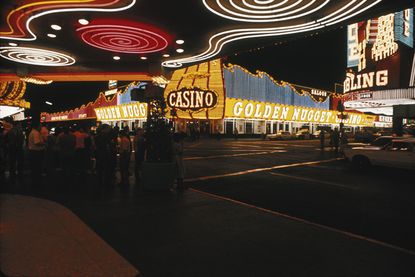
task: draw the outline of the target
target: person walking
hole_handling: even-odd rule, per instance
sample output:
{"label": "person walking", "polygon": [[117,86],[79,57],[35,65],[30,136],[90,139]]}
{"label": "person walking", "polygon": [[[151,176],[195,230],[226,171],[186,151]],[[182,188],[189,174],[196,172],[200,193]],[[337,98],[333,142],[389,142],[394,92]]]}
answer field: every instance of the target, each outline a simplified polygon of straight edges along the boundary
{"label": "person walking", "polygon": [[183,183],[185,171],[183,157],[183,138],[180,133],[174,133],[173,136],[173,158],[175,165],[176,171],[177,185],[177,189],[178,191],[182,191],[188,187]]}
{"label": "person walking", "polygon": [[122,130],[120,133],[119,148],[120,158],[119,162],[120,166],[121,184],[122,185],[128,185],[129,183],[129,166],[131,151],[131,144],[130,140],[129,135],[126,130]]}

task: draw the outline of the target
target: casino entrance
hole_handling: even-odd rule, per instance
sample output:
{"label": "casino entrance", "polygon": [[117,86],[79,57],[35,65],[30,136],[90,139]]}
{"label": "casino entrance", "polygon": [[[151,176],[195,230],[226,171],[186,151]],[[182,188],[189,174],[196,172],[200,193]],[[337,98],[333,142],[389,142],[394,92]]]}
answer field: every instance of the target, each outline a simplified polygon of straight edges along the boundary
{"label": "casino entrance", "polygon": [[192,139],[195,140],[200,138],[201,137],[208,137],[212,134],[214,133],[212,127],[213,129],[214,124],[212,124],[212,120],[193,120],[179,119],[177,120],[176,121],[176,126],[175,128],[177,132],[181,132],[186,133],[187,137]]}

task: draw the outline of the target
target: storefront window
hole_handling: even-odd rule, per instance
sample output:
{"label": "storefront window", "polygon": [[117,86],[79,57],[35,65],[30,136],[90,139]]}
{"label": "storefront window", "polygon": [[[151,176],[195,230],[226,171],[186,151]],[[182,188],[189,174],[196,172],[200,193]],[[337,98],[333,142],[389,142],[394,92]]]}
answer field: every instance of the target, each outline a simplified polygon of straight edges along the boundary
{"label": "storefront window", "polygon": [[250,120],[249,122],[247,121],[245,125],[245,130],[246,134],[253,134],[253,124]]}
{"label": "storefront window", "polygon": [[225,129],[225,133],[228,134],[233,134],[233,121],[226,121]]}
{"label": "storefront window", "polygon": [[266,127],[266,133],[268,134],[272,133],[271,130],[271,122],[267,122]]}

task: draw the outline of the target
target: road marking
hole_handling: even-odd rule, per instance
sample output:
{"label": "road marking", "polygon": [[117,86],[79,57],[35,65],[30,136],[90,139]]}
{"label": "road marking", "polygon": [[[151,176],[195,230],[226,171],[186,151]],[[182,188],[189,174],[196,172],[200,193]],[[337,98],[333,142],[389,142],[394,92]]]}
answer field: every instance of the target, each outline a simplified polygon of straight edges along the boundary
{"label": "road marking", "polygon": [[202,144],[202,142],[199,142],[195,143],[191,145],[187,146],[187,148],[193,148]]}
{"label": "road marking", "polygon": [[352,187],[333,182],[325,181],[320,180],[311,178],[297,176],[293,175],[289,175],[280,173],[270,172],[271,175],[278,176],[282,177],[287,178],[305,181],[315,183],[324,184],[326,185],[339,187],[349,189],[355,190],[358,188]]}
{"label": "road marking", "polygon": [[[256,152],[259,150],[257,149],[192,149],[188,151],[195,152]],[[261,150],[265,151],[284,150],[285,150],[285,148],[279,147],[275,147],[275,148],[268,149],[270,148],[264,149]]]}
{"label": "road marking", "polygon": [[277,216],[282,217],[294,221],[306,224],[315,227],[333,232],[355,239],[364,241],[384,247],[410,255],[415,257],[415,251],[404,248],[391,244],[374,239],[353,233],[317,223],[311,221],[286,214],[279,212],[267,209],[243,202],[226,197],[198,190],[192,188],[189,190],[214,198],[222,200],[253,209],[268,213]]}
{"label": "road marking", "polygon": [[194,160],[211,159],[227,157],[238,157],[242,156],[261,155],[277,153],[284,153],[288,151],[284,150],[274,150],[276,151],[265,152],[247,153],[234,154],[218,155],[207,156],[193,157],[185,157],[184,160]]}
{"label": "road marking", "polygon": [[280,165],[271,167],[259,168],[236,172],[223,174],[219,175],[215,175],[200,177],[188,179],[185,179],[186,182],[190,182],[201,181],[216,179],[227,177],[230,177],[243,175],[260,172],[269,171],[276,169],[288,168],[315,164],[326,163],[340,160],[343,158],[337,158],[333,159],[323,160],[308,162],[296,163],[292,164]]}

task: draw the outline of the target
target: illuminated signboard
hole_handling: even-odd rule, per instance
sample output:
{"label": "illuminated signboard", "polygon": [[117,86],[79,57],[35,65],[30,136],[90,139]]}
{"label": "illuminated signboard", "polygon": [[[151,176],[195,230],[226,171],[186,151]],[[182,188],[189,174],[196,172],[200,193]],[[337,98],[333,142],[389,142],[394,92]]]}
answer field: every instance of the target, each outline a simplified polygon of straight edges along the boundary
{"label": "illuminated signboard", "polygon": [[[285,105],[253,101],[242,100],[230,98],[226,98],[226,107],[225,116],[231,118],[238,118],[268,120],[288,121],[297,122],[308,122],[324,124],[336,124],[340,123],[340,119],[338,117],[338,112],[333,110],[326,110]],[[374,116],[357,113],[353,113],[345,112],[347,119],[343,121],[345,125],[360,126],[373,126],[376,117]]]}
{"label": "illuminated signboard", "polygon": [[405,62],[414,51],[410,51],[413,46],[413,9],[408,9],[401,12],[384,15],[370,20],[349,25],[347,33],[348,34],[347,61],[348,71],[344,83],[344,92],[362,91],[388,89],[402,88],[408,85],[406,80],[401,80],[402,77],[406,78],[407,72],[410,69]]}
{"label": "illuminated signboard", "polygon": [[168,108],[168,113],[173,114],[170,112],[174,109],[173,115],[178,118],[189,119],[221,119],[224,117],[225,101],[225,93],[223,75],[223,68],[220,60],[214,60],[185,68],[182,68],[174,71],[172,77],[165,90],[164,95]]}
{"label": "illuminated signboard", "polygon": [[96,114],[97,120],[100,121],[107,121],[124,120],[141,119],[146,118],[147,114],[147,104],[143,103],[134,102],[134,103],[122,105],[103,107],[94,109]]}
{"label": "illuminated signboard", "polygon": [[108,83],[108,89],[112,90],[112,89],[116,88],[118,84],[117,80],[109,80]]}
{"label": "illuminated signboard", "polygon": [[218,100],[218,96],[215,92],[208,90],[202,90],[197,88],[189,89],[184,88],[178,91],[171,91],[167,96],[167,103],[170,108],[176,108],[184,111],[189,110],[198,111],[196,110],[214,108],[216,105]]}

